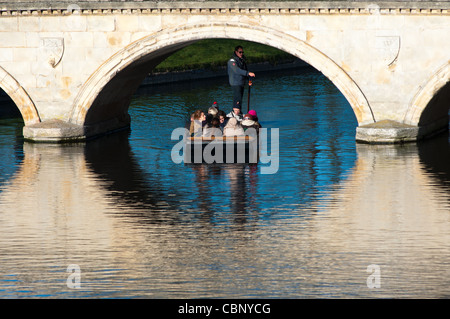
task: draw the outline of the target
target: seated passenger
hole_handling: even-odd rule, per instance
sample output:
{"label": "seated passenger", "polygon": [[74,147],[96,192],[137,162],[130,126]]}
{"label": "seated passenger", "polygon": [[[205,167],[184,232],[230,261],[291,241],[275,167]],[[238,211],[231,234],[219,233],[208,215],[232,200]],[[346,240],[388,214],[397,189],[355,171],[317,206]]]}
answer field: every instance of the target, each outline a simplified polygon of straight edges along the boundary
{"label": "seated passenger", "polygon": [[219,110],[218,115],[218,116],[220,123],[220,128],[223,130],[227,123],[229,118],[225,115],[227,114],[222,110]]}
{"label": "seated passenger", "polygon": [[203,123],[206,119],[206,117],[203,111],[201,110],[197,110],[191,115],[190,134],[191,136],[198,137],[202,136]]}
{"label": "seated passenger", "polygon": [[203,130],[203,137],[208,137],[208,138],[213,136],[218,137],[222,137],[223,135],[222,131],[220,128],[220,122],[218,118],[213,118],[210,123],[205,126]]}
{"label": "seated passenger", "polygon": [[244,117],[242,122],[241,123],[241,124],[244,129],[244,131],[248,129],[249,128],[254,128],[258,134],[261,127],[261,125],[257,122],[254,119],[252,115],[248,114],[247,113]]}
{"label": "seated passenger", "polygon": [[251,115],[253,120],[258,124],[260,128],[262,127],[259,122],[257,114],[255,110],[251,110],[247,113],[250,115]]}
{"label": "seated passenger", "polygon": [[235,118],[239,121],[242,121],[242,118],[241,109],[239,105],[235,105],[234,104],[233,109],[229,114],[228,112],[227,117],[231,118]]}
{"label": "seated passenger", "polygon": [[213,116],[211,117],[216,117],[218,112],[218,110],[215,106],[211,106],[208,110],[208,116],[209,114]]}
{"label": "seated passenger", "polygon": [[211,107],[212,107],[216,108],[219,112],[219,106],[217,102],[216,101],[214,102],[213,103]]}
{"label": "seated passenger", "polygon": [[243,136],[244,134],[244,130],[236,118],[230,118],[224,128],[223,135],[226,136]]}

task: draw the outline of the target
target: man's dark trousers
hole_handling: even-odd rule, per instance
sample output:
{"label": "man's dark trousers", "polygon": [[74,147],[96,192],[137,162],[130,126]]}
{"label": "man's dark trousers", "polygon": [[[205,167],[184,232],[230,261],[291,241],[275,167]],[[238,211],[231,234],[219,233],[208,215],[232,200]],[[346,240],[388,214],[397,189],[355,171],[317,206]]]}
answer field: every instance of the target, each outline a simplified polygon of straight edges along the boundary
{"label": "man's dark trousers", "polygon": [[233,91],[233,108],[239,101],[239,107],[242,108],[242,102],[244,90],[244,86],[231,86]]}

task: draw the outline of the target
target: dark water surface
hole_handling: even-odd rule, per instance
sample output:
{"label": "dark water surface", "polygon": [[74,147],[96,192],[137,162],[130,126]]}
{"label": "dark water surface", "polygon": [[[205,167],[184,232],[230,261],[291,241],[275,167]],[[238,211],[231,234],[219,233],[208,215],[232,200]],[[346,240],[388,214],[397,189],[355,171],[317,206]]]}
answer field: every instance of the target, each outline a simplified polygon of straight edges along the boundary
{"label": "dark water surface", "polygon": [[[290,74],[257,77],[252,91],[251,104],[257,111],[264,128],[280,128],[279,147],[279,168],[276,174],[261,174],[263,164],[184,165],[172,163],[170,153],[176,142],[170,139],[173,129],[185,126],[190,114],[199,107],[206,110],[214,100],[228,112],[231,90],[223,79],[143,89],[135,97],[130,108],[133,130],[110,135],[79,145],[48,145],[24,143],[20,135],[22,124],[18,119],[0,119],[0,298],[40,297],[53,298],[316,298],[450,298],[450,147],[448,133],[426,142],[397,146],[369,146],[355,143],[356,119],[347,101],[327,79],[312,69]],[[69,265],[78,265],[80,273],[67,272]]]}

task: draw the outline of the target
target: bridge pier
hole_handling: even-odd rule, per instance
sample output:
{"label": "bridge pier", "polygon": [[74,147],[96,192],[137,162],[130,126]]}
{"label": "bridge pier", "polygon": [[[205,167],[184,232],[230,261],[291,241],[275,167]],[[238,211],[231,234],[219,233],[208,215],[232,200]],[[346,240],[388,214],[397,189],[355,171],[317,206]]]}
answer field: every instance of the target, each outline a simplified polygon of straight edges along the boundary
{"label": "bridge pier", "polygon": [[24,139],[30,142],[45,143],[75,143],[84,141],[103,135],[113,133],[130,128],[130,116],[126,116],[122,118],[117,118],[90,125],[82,125],[71,123],[57,119],[53,119],[23,127],[23,133]]}
{"label": "bridge pier", "polygon": [[413,142],[432,137],[443,132],[448,131],[449,127],[449,121],[448,117],[437,122],[423,127],[410,125],[390,120],[384,120],[371,124],[360,126],[356,128],[356,136],[355,138],[357,142],[372,144],[395,144]]}

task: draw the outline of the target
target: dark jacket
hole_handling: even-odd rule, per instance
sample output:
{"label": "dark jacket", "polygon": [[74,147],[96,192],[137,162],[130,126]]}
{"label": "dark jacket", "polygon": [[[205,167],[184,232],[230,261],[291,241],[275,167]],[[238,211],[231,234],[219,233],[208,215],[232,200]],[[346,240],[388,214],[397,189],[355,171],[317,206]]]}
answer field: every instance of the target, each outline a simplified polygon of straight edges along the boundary
{"label": "dark jacket", "polygon": [[227,66],[229,78],[229,84],[232,86],[244,86],[246,78],[248,77],[248,71],[247,66],[245,60],[238,57],[237,57],[235,53],[234,52],[232,58],[228,61]]}

